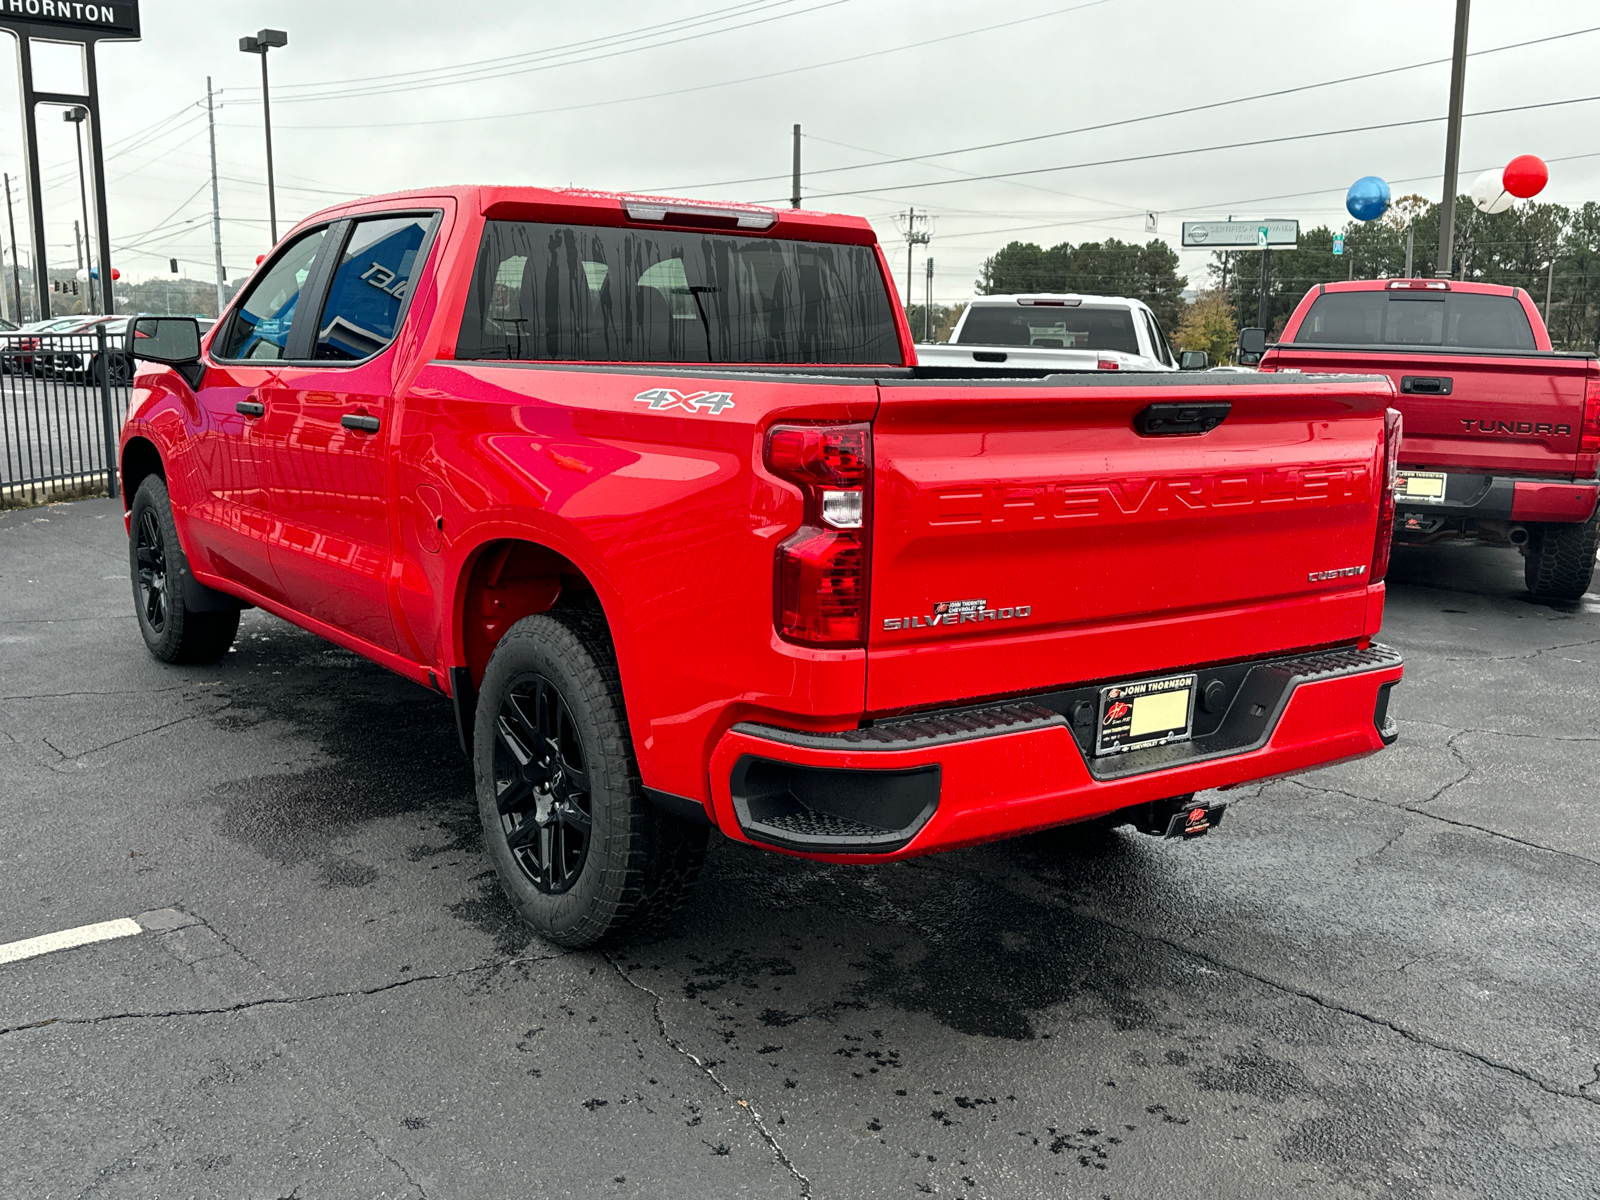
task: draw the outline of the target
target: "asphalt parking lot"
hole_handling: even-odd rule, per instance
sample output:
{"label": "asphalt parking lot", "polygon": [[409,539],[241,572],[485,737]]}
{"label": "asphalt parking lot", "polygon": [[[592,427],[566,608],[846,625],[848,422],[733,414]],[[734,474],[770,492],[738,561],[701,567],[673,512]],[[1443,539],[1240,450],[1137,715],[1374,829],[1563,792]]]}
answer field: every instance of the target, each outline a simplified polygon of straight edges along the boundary
{"label": "asphalt parking lot", "polygon": [[1402,740],[1374,759],[1236,792],[1223,829],[1192,844],[1064,831],[881,868],[831,868],[714,842],[700,888],[674,936],[606,954],[557,950],[518,926],[481,857],[470,780],[444,701],[264,614],[247,612],[235,653],[213,668],[169,668],[146,655],[132,615],[120,508],[103,499],[0,515],[0,944],[133,917],[127,936],[0,964],[0,1197],[913,1197],[1594,1197],[1600,1174],[1600,824],[1593,798],[1600,753],[1600,599],[1560,607],[1527,601],[1514,553],[1446,547],[1398,555],[1384,639],[1407,654],[1407,680],[1394,696]]}

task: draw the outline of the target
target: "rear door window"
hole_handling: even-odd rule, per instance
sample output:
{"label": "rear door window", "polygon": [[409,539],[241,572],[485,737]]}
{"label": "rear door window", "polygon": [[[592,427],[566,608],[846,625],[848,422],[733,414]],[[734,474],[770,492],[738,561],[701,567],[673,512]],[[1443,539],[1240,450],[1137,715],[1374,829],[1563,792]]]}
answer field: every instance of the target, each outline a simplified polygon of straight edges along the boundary
{"label": "rear door window", "polygon": [[1132,313],[1128,308],[1086,305],[1077,307],[1037,305],[1000,306],[975,304],[968,313],[960,335],[960,344],[1115,351],[1136,355],[1141,354]]}
{"label": "rear door window", "polygon": [[327,233],[326,227],[305,234],[289,245],[260,278],[254,282],[234,313],[218,347],[212,347],[217,357],[228,360],[279,360],[285,357],[290,331],[301,294],[312,272]]}
{"label": "rear door window", "polygon": [[431,214],[357,220],[333,276],[318,326],[314,357],[318,361],[353,361],[367,358],[389,345],[395,335],[414,274],[422,266],[418,260],[435,218]]}
{"label": "rear door window", "polygon": [[562,361],[777,364],[891,364],[900,362],[901,352],[888,292],[872,247],[703,232],[492,221],[486,223],[457,346],[457,358]]}
{"label": "rear door window", "polygon": [[1322,294],[1313,304],[1295,337],[1295,344],[1413,346],[1514,351],[1535,350],[1534,332],[1517,297],[1464,293],[1359,291]]}

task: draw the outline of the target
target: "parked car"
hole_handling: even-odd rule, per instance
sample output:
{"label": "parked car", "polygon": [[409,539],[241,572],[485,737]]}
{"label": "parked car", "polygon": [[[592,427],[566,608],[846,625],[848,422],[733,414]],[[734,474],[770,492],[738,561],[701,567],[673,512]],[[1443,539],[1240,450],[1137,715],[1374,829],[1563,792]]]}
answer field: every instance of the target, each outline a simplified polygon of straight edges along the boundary
{"label": "parked car", "polygon": [[26,336],[32,334],[58,334],[66,332],[82,324],[85,319],[80,315],[45,319],[21,326],[9,336],[0,337],[0,370],[7,374],[39,374],[46,369],[52,357],[44,339]]}
{"label": "parked car", "polygon": [[121,443],[133,594],[143,643],[163,662],[220,660],[235,637],[241,607],[254,604],[451,698],[474,772],[487,852],[516,911],[555,942],[587,946],[667,919],[691,889],[711,826],[742,843],[825,860],[871,864],[1085,820],[1177,837],[1207,833],[1226,808],[1193,795],[1378,751],[1397,736],[1388,696],[1403,673],[1399,654],[1379,644],[1399,427],[1387,381],[1358,378],[930,370],[920,365],[873,229],[859,217],[568,190],[460,187],[366,199],[309,217],[282,241],[203,343],[192,319],[139,318],[127,343],[140,366]]}
{"label": "parked car", "polygon": [[975,367],[1003,365],[1028,369],[1173,371],[1209,367],[1209,357],[1202,352],[1174,353],[1151,309],[1139,300],[1120,297],[1068,294],[978,295],[966,306],[947,343],[917,345],[918,364],[927,367],[952,367],[965,370]]}
{"label": "parked car", "polygon": [[[1326,284],[1309,290],[1291,317],[1276,346],[1259,345],[1261,371],[1354,372],[1383,374],[1394,382],[1405,422],[1399,462],[1397,537],[1402,545],[1424,545],[1447,538],[1516,547],[1524,557],[1525,586],[1536,596],[1572,600],[1585,594],[1592,582],[1600,536],[1600,479],[1600,360],[1587,353],[1554,351],[1539,311],[1525,290],[1506,286],[1431,279],[1393,279]],[[1252,341],[1265,342],[1262,331],[1246,331]]]}

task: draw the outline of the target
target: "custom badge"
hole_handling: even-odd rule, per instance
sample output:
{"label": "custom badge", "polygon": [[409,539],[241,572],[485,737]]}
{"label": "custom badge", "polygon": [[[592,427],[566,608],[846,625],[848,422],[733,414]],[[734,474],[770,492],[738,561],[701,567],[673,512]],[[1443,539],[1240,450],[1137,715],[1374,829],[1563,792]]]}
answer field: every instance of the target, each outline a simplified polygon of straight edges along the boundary
{"label": "custom badge", "polygon": [[709,392],[705,391],[686,394],[673,389],[661,388],[651,388],[634,396],[635,402],[647,402],[653,411],[665,411],[681,407],[691,413],[708,412],[716,415],[735,406],[730,392]]}

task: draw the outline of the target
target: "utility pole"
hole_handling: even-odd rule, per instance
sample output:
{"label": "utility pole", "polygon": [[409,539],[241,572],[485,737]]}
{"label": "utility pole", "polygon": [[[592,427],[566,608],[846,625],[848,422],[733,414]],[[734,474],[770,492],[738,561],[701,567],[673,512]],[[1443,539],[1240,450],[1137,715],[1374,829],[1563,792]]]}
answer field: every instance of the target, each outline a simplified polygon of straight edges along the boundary
{"label": "utility pole", "polygon": [[9,227],[13,254],[13,282],[17,324],[24,324],[20,282],[20,251],[16,236],[13,207],[8,172],[4,178]]}
{"label": "utility pole", "polygon": [[[89,221],[86,182],[84,168],[82,134],[84,121],[89,115],[88,109],[82,106],[71,106],[63,114],[65,121],[74,124],[78,158],[81,203],[83,217],[82,240],[79,245],[79,268],[85,268],[85,244],[88,240]],[[95,312],[94,289],[91,282],[85,312]],[[92,265],[92,249],[86,257]],[[78,224],[75,220],[75,238]]]}
{"label": "utility pole", "polygon": [[1270,246],[1264,243],[1261,250],[1262,255],[1261,266],[1260,291],[1258,310],[1258,326],[1266,331],[1269,338],[1271,333],[1269,322],[1269,297],[1268,293],[1270,272]]}
{"label": "utility pole", "polygon": [[913,264],[914,248],[918,245],[926,245],[930,243],[932,234],[930,213],[917,214],[914,208],[910,208],[904,216],[904,235],[907,241],[907,283],[905,297],[905,306],[908,312],[914,301]]}
{"label": "utility pole", "polygon": [[1413,278],[1414,234],[1414,229],[1409,223],[1406,232],[1404,277],[1408,279]]}
{"label": "utility pole", "polygon": [[926,260],[926,278],[924,324],[924,343],[931,343],[931,321],[932,295],[934,272],[934,258],[930,255]]}
{"label": "utility pole", "polygon": [[271,132],[267,58],[269,48],[286,47],[288,38],[286,32],[280,30],[262,29],[253,37],[240,38],[239,46],[241,52],[258,54],[261,61],[262,83],[262,96],[266,144],[266,160],[270,227],[272,243],[276,245],[278,239],[276,218],[274,170]]}
{"label": "utility pole", "polygon": [[210,142],[211,184],[213,204],[213,222],[217,304],[219,319],[225,307],[224,286],[224,271],[222,255],[219,190],[218,183],[213,95],[211,77],[207,76],[207,108]]}
{"label": "utility pole", "polygon": [[801,206],[801,125],[797,123],[793,127],[792,176],[791,207],[798,210]]}
{"label": "utility pole", "polygon": [[1550,261],[1547,279],[1547,288],[1545,309],[1543,315],[1547,326],[1549,325],[1553,291],[1553,273],[1555,261],[1554,255]]}
{"label": "utility pole", "polygon": [[1452,272],[1454,210],[1458,180],[1458,156],[1464,92],[1464,77],[1470,0],[1456,0],[1456,14],[1444,170],[1444,181],[1440,223],[1437,276],[1449,279]]}
{"label": "utility pole", "polygon": [[84,254],[83,241],[79,221],[74,219],[74,230],[75,244],[77,256],[77,265],[79,270],[84,270]]}

